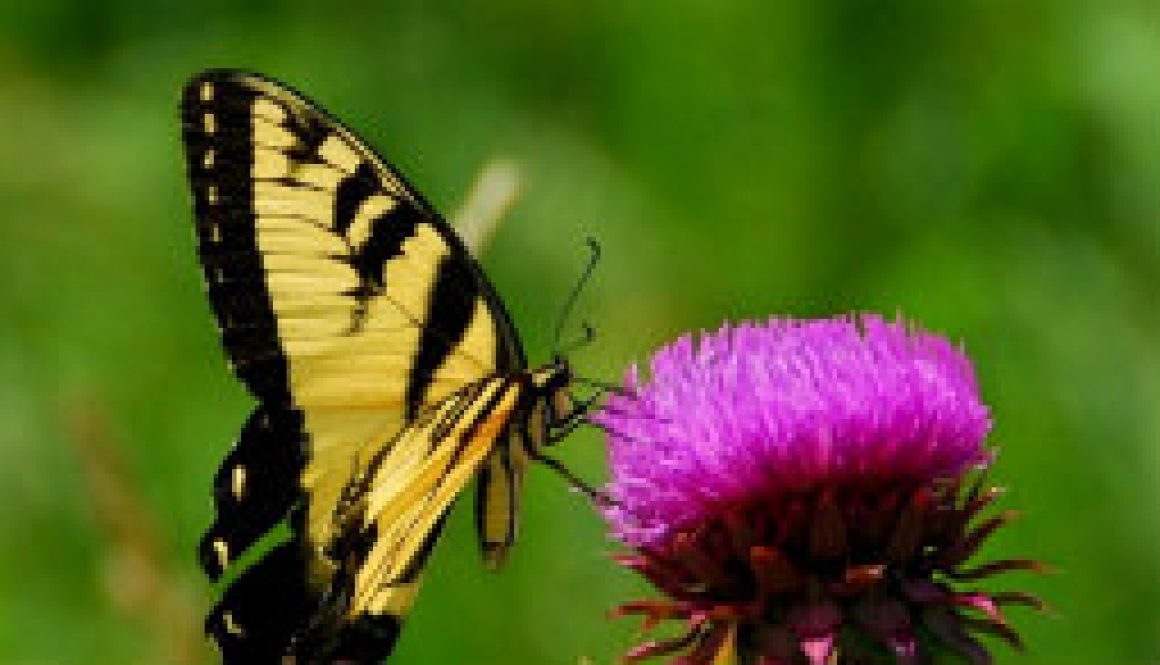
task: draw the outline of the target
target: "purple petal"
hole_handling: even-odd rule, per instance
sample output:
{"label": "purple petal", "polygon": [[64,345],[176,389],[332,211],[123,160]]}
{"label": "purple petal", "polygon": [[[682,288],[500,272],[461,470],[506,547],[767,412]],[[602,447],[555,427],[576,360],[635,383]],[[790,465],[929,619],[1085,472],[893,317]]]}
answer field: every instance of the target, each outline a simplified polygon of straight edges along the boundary
{"label": "purple petal", "polygon": [[964,353],[939,336],[918,330],[901,320],[891,323],[873,315],[817,320],[772,319],[762,324],[746,323],[695,336],[687,335],[660,349],[651,359],[647,381],[634,366],[625,377],[626,394],[612,397],[593,419],[607,431],[612,478],[608,490],[617,504],[605,512],[616,536],[634,547],[659,542],[675,529],[711,516],[727,505],[765,500],[794,492],[856,484],[919,481],[958,475],[990,458],[982,443],[990,428],[989,410],[980,400],[972,367]]}

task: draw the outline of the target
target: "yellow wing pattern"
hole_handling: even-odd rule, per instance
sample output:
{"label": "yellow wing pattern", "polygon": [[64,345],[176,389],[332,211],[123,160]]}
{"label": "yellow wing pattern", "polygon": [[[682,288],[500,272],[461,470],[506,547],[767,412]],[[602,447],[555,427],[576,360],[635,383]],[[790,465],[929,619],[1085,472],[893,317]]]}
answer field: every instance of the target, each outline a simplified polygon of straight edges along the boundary
{"label": "yellow wing pattern", "polygon": [[[298,619],[334,589],[338,574],[354,574],[328,554],[344,537],[345,522],[336,518],[354,479],[395,469],[391,482],[368,497],[383,517],[373,518],[376,544],[354,583],[359,612],[383,610],[398,615],[409,604],[398,591],[369,592],[415,556],[432,537],[451,499],[488,455],[513,413],[514,403],[464,402],[464,395],[493,385],[493,379],[524,371],[525,360],[505,310],[485,276],[448,226],[394,169],[312,102],[282,85],[253,74],[211,70],[188,83],[182,98],[183,132],[197,224],[198,244],[209,296],[233,370],[260,402],[215,478],[216,520],[203,539],[199,555],[208,574],[216,579],[277,523],[288,519],[296,542],[276,547],[234,580],[208,622],[219,643],[240,643],[266,649],[247,653],[279,653],[305,628]],[[432,455],[462,440],[473,456],[446,467],[435,457],[412,469],[393,453],[414,455],[430,446]],[[435,416],[456,403],[463,408],[455,422],[479,423],[471,436],[431,429],[433,423],[452,422]],[[301,589],[270,589],[292,571],[305,581]],[[283,593],[282,618],[258,611]],[[410,504],[388,498],[403,487]],[[231,662],[266,662],[260,658],[226,657]],[[418,525],[399,532],[410,518]]]}
{"label": "yellow wing pattern", "polygon": [[394,591],[398,586],[415,582],[427,552],[429,535],[435,533],[452,502],[476,473],[490,454],[511,420],[522,392],[518,383],[504,378],[497,378],[471,385],[440,404],[429,419],[403,431],[398,439],[371,468],[367,493],[363,501],[364,527],[375,533],[355,580],[353,599],[350,608],[351,615],[389,613],[399,615],[408,608],[409,598],[402,598]]}

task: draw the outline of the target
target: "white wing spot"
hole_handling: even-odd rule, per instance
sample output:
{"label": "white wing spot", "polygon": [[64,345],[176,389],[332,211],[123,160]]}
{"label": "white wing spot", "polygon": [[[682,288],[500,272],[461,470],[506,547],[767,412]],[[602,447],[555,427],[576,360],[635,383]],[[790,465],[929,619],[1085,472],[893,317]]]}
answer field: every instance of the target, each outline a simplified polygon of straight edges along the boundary
{"label": "white wing spot", "polygon": [[241,500],[245,491],[246,475],[246,471],[244,467],[239,465],[233,468],[231,476],[231,490],[235,500]]}
{"label": "white wing spot", "polygon": [[206,134],[213,134],[216,129],[216,123],[214,114],[206,112],[203,117],[203,127]]}
{"label": "white wing spot", "polygon": [[206,198],[208,203],[212,205],[216,204],[218,200],[218,195],[217,186],[214,184],[208,184],[206,190]]}
{"label": "white wing spot", "polygon": [[243,635],[244,632],[235,620],[230,612],[226,612],[222,615],[226,630],[226,631],[232,635],[239,636]]}
{"label": "white wing spot", "polygon": [[215,158],[215,154],[212,148],[206,150],[203,156],[203,168],[209,169],[213,167],[214,162]]}
{"label": "white wing spot", "polygon": [[228,546],[225,541],[219,538],[214,540],[213,547],[216,555],[217,555],[219,564],[224,568],[229,562],[229,557]]}
{"label": "white wing spot", "polygon": [[200,90],[200,98],[202,102],[208,102],[213,99],[214,91],[213,84],[207,81],[202,83]]}

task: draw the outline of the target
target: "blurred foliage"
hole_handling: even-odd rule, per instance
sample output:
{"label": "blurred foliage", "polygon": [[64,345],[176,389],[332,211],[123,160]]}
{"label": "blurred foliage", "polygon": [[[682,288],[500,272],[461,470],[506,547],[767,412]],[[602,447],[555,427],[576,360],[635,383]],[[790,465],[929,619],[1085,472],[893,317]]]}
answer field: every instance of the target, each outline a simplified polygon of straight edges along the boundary
{"label": "blurred foliage", "polygon": [[[92,2],[0,2],[0,247],[0,663],[148,663],[205,658],[178,644],[211,597],[191,554],[210,517],[210,478],[250,405],[225,368],[197,272],[176,118],[177,93],[186,77],[207,66],[243,66],[282,78],[322,101],[395,160],[442,210],[454,209],[483,162],[502,154],[522,164],[525,194],[497,234],[484,260],[524,332],[533,358],[545,357],[550,323],[583,260],[586,233],[602,239],[606,258],[582,308],[603,334],[574,359],[585,374],[610,378],[680,331],[717,326],[723,318],[824,315],[856,309],[902,312],[965,343],[995,414],[996,478],[1011,489],[1003,504],[1026,515],[998,538],[990,553],[1042,558],[1061,569],[1055,576],[1003,580],[1040,593],[1056,607],[1055,617],[1013,612],[1030,648],[1023,656],[1000,650],[1002,663],[1146,662],[1160,658],[1160,7],[1149,0],[671,2],[540,3],[528,0],[330,3],[214,0],[158,6],[142,0]],[[610,561],[599,519],[553,475],[536,468],[527,495],[523,542],[502,574],[484,574],[471,540],[469,510],[457,509],[397,653],[399,663],[608,662],[629,644],[634,626],[604,616],[614,603],[645,591]],[[92,445],[123,459],[111,465],[139,504],[125,520],[93,467]],[[602,476],[600,437],[584,432],[561,446],[561,455],[588,478]],[[154,520],[144,546],[114,525]]]}

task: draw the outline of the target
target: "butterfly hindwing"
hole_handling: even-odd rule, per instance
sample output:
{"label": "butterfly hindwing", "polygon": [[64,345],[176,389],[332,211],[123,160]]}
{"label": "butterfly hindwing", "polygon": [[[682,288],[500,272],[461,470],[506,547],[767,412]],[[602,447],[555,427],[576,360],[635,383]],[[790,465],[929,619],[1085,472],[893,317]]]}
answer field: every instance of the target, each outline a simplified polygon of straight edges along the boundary
{"label": "butterfly hindwing", "polygon": [[354,478],[345,489],[336,517],[342,524],[342,536],[331,545],[329,554],[339,569],[328,588],[318,599],[310,621],[292,629],[294,655],[302,662],[378,662],[390,653],[420,584],[422,571],[453,501],[506,436],[525,392],[519,381],[496,377],[469,385],[436,405],[424,411],[372,460],[363,476]]}
{"label": "butterfly hindwing", "polygon": [[249,663],[257,665],[281,663],[294,637],[308,621],[319,604],[320,596],[303,572],[310,564],[307,551],[296,542],[288,541],[279,544],[268,551],[226,589],[206,620],[206,630],[216,642],[224,663],[231,665]]}
{"label": "butterfly hindwing", "polygon": [[[364,556],[377,567],[413,566],[433,538],[450,501],[495,446],[514,413],[515,402],[462,401],[462,395],[523,371],[527,364],[505,309],[479,268],[450,228],[394,169],[312,102],[281,84],[253,74],[211,70],[192,79],[182,97],[183,133],[195,211],[199,251],[210,299],[228,357],[238,377],[261,403],[216,477],[216,520],[202,543],[202,564],[215,579],[278,522],[289,521],[295,541],[278,546],[237,576],[209,620],[211,633],[240,653],[257,643],[246,621],[277,623],[262,629],[279,640],[305,629],[299,609],[332,600],[337,569],[356,577],[353,590],[365,594],[376,582],[361,568],[348,570],[328,559],[327,550],[346,536],[336,515],[353,478],[396,467],[385,463],[393,447],[433,454],[461,445],[471,455],[444,462],[440,474],[409,476],[413,469],[373,493],[380,514],[367,514],[375,535]],[[280,609],[287,617],[254,618],[271,581],[296,568],[305,585]],[[453,403],[463,410],[459,417],[479,431],[425,429],[423,418]],[[406,610],[417,582],[373,597],[365,607],[368,618],[379,608]],[[405,530],[382,515],[398,513],[415,524]],[[390,627],[377,626],[372,634],[390,634]],[[391,542],[403,549],[386,555]]]}
{"label": "butterfly hindwing", "polygon": [[400,599],[395,587],[415,582],[429,551],[430,534],[437,533],[440,524],[454,500],[497,447],[495,442],[504,440],[524,392],[520,382],[502,377],[497,377],[469,385],[431,410],[422,420],[400,433],[400,437],[371,466],[365,493],[358,502],[363,528],[374,536],[366,540],[368,548],[358,556],[362,564],[355,579],[352,612],[368,614],[396,613]]}
{"label": "butterfly hindwing", "polygon": [[264,405],[258,407],[248,419],[237,442],[220,466],[214,480],[215,521],[204,535],[199,547],[199,557],[203,569],[215,581],[233,561],[285,517],[298,500],[300,491],[298,481],[305,464],[306,444],[301,413],[290,409]]}

